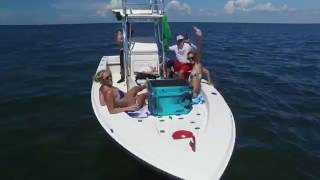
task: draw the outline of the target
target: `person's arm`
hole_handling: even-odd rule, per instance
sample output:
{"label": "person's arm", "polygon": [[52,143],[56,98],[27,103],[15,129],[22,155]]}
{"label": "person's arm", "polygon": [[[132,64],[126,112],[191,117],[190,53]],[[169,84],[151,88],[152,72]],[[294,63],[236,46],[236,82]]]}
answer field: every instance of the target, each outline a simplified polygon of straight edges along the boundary
{"label": "person's arm", "polygon": [[202,74],[206,76],[207,79],[206,79],[211,86],[213,83],[213,79],[212,81],[211,75],[208,69],[204,67],[202,67]]}
{"label": "person's arm", "polygon": [[192,43],[190,43],[190,45],[193,50],[197,50],[198,49],[196,45]]}
{"label": "person's arm", "polygon": [[119,32],[118,31],[117,36],[116,40],[119,47],[122,47],[123,43],[123,38],[122,33]]}
{"label": "person's arm", "polygon": [[197,52],[198,58],[201,62],[202,61],[202,57],[203,41],[203,35],[201,30],[195,26],[193,26],[194,31],[197,38],[196,43],[197,41],[197,50],[198,54]]}
{"label": "person's arm", "polygon": [[127,107],[121,107],[123,108],[115,107],[115,105],[114,98],[112,90],[108,90],[104,93],[104,99],[110,114],[114,114],[127,111],[134,111],[138,109],[138,105],[134,105]]}
{"label": "person's arm", "polygon": [[193,51],[197,51],[198,49],[198,48],[195,44],[191,43],[190,42],[190,46]]}
{"label": "person's arm", "polygon": [[170,52],[171,51],[175,51],[176,48],[177,50],[176,45],[173,45],[169,47]]}
{"label": "person's arm", "polygon": [[104,98],[104,96],[101,89],[103,88],[101,87],[100,86],[99,93],[99,98],[100,104],[101,106],[105,106],[106,104]]}

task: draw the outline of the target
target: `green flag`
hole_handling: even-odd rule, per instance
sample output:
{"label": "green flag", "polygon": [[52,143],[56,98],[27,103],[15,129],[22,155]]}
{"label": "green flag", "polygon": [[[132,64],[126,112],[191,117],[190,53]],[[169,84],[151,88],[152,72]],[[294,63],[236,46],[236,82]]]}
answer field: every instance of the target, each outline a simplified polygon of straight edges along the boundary
{"label": "green flag", "polygon": [[169,25],[167,16],[163,16],[162,19],[162,33],[163,45],[165,50],[168,50],[169,46],[169,43],[171,36],[170,26]]}

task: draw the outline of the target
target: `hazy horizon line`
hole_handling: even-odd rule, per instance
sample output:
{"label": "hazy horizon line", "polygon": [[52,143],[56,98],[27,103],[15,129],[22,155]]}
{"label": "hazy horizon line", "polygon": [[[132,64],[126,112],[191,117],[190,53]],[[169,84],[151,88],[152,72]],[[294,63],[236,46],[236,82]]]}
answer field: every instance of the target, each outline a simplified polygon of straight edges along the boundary
{"label": "hazy horizon line", "polygon": [[[320,25],[320,23],[314,22],[245,22],[219,21],[216,22],[212,21],[169,21],[169,23],[206,23],[225,24],[275,24],[294,25]],[[87,23],[57,23],[39,24],[0,24],[0,26],[45,26],[64,25],[80,25],[99,24],[118,24],[122,22],[89,22]],[[147,21],[146,23],[148,23]]]}

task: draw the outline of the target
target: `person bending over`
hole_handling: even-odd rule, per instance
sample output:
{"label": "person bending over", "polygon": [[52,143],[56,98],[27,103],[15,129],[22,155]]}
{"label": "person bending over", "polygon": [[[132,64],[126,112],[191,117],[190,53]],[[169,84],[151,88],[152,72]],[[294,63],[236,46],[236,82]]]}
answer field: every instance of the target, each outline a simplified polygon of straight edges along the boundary
{"label": "person bending over", "polygon": [[145,104],[146,94],[142,94],[138,95],[138,91],[139,92],[146,88],[143,86],[136,86],[132,88],[126,93],[117,88],[113,86],[112,76],[111,72],[108,68],[107,70],[102,70],[97,73],[94,77],[94,81],[100,83],[101,85],[100,89],[99,90],[99,95],[100,103],[102,106],[106,105],[110,113],[111,114],[112,114],[129,111],[134,111],[138,110]]}
{"label": "person bending over", "polygon": [[213,84],[210,73],[201,63],[202,53],[202,34],[201,30],[196,27],[193,27],[196,35],[198,36],[197,41],[198,48],[197,51],[192,51],[188,52],[187,57],[187,58],[190,62],[191,65],[192,63],[192,69],[189,77],[189,81],[193,88],[193,98],[195,98],[200,94],[201,88],[201,80],[203,77],[203,75],[205,75],[209,84]]}
{"label": "person bending over", "polygon": [[200,60],[198,57],[196,52],[191,51],[191,52],[188,53],[188,58],[193,66],[189,77],[189,81],[193,89],[193,98],[195,98],[200,94],[201,88],[201,80],[203,77],[203,75],[205,75],[207,79],[209,84],[212,84],[211,76],[209,71],[204,67],[202,65],[200,62]]}
{"label": "person bending over", "polygon": [[[198,51],[199,54],[198,55],[199,60],[201,60],[202,50],[203,49],[202,42],[202,31],[198,28],[195,26],[193,26],[193,28],[194,32],[197,37],[197,46],[196,46],[193,44],[192,44],[191,40],[188,36],[187,33],[184,37],[184,42],[189,44],[190,46],[195,47],[199,46],[197,47],[199,48],[194,48],[194,52]],[[213,84],[213,82],[210,73],[206,67],[202,66],[202,78],[206,79],[207,80],[209,84]],[[195,62],[191,62],[193,68],[194,63]],[[190,61],[189,58],[188,60]]]}

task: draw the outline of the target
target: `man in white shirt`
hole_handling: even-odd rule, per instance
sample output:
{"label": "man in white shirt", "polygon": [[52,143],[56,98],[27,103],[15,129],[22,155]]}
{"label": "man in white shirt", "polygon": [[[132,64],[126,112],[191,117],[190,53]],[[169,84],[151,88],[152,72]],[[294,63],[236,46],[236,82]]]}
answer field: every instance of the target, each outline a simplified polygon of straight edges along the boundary
{"label": "man in white shirt", "polygon": [[169,50],[174,51],[176,55],[176,59],[174,63],[174,71],[177,72],[179,77],[183,79],[187,79],[188,72],[190,72],[192,68],[192,66],[187,58],[188,51],[189,52],[197,48],[196,47],[196,46],[191,43],[186,43],[184,42],[184,38],[182,35],[178,35],[177,37],[177,41],[176,45],[171,46],[170,45]]}

